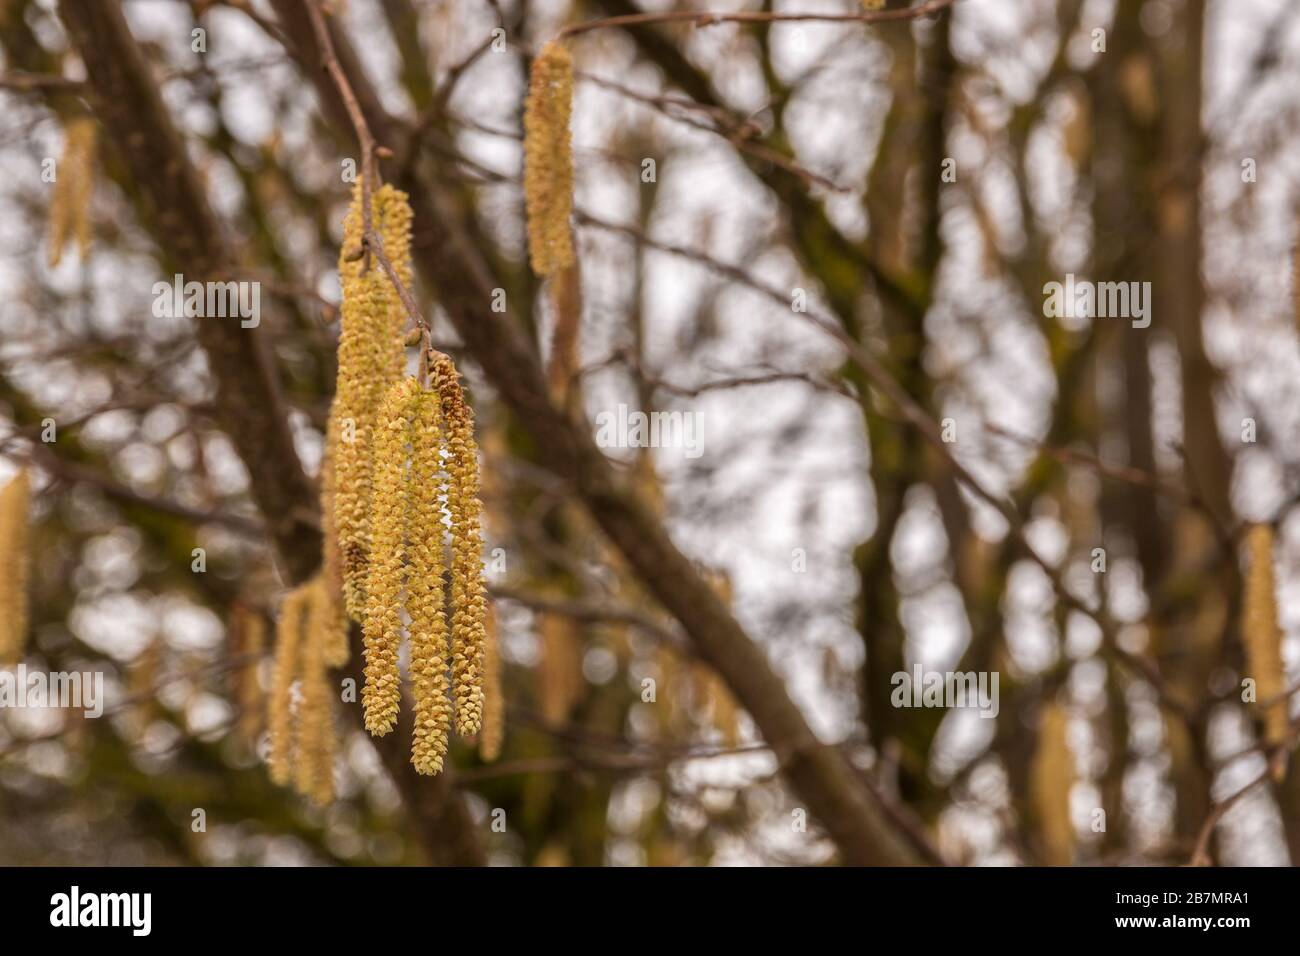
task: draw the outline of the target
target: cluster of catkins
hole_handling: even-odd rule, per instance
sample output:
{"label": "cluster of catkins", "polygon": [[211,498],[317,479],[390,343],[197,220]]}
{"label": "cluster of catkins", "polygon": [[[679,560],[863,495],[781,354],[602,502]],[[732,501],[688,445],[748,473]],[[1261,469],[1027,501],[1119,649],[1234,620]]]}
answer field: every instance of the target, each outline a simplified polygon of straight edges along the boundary
{"label": "cluster of catkins", "polygon": [[[324,669],[333,665],[329,648],[346,647],[346,623],[349,618],[363,627],[364,681],[361,695],[366,729],[378,737],[395,728],[403,689],[398,657],[404,635],[409,637],[409,671],[415,710],[411,761],[420,774],[434,774],[442,770],[452,722],[461,735],[499,736],[499,700],[485,700],[485,668],[499,659],[488,659],[488,608],[482,570],[478,459],[472,416],[450,357],[431,351],[424,358],[420,377],[405,376],[405,309],[386,271],[364,244],[363,187],[359,182],[345,223],[340,265],[342,299],[337,388],[327,431],[322,493],[325,557],[321,577],[290,595],[282,613],[276,672],[276,689],[301,679],[296,759],[290,753],[293,703],[287,691],[272,703],[272,771],[286,780],[292,766],[309,786],[322,773],[320,748],[333,745],[314,725],[309,740],[304,730],[309,720],[330,723]],[[405,194],[386,184],[372,193],[371,221],[398,282],[409,289],[411,212]]]}

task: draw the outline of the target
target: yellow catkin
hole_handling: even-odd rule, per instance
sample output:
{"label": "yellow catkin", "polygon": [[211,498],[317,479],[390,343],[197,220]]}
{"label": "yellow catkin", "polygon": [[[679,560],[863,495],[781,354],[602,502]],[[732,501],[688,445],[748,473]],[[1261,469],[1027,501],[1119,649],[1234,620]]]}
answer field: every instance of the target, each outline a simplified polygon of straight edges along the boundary
{"label": "yellow catkin", "polygon": [[298,673],[308,594],[306,588],[298,588],[289,592],[283,600],[277,625],[275,660],[269,709],[270,748],[268,761],[272,779],[283,786],[292,780],[294,757],[293,710],[293,686]]}
{"label": "yellow catkin", "polygon": [[362,696],[366,729],[376,737],[393,730],[400,704],[401,689],[398,662],[402,630],[399,599],[403,586],[403,546],[407,528],[409,500],[406,449],[411,437],[411,417],[418,384],[409,378],[392,385],[379,411],[374,442],[374,482],[371,537],[373,548],[366,585],[366,606],[363,631],[365,662]]}
{"label": "yellow catkin", "polygon": [[228,646],[232,661],[231,693],[237,712],[235,736],[240,745],[249,751],[255,748],[257,739],[263,729],[265,713],[264,700],[258,677],[266,645],[266,624],[261,614],[242,604],[236,604],[231,611]]}
{"label": "yellow catkin", "polygon": [[[385,255],[403,287],[409,291],[412,287],[413,272],[411,254],[411,235],[413,216],[408,194],[385,184],[376,194],[378,226]],[[392,341],[400,342],[408,320],[407,312],[395,287],[390,282],[385,285],[388,293],[388,333]],[[405,351],[400,346],[386,350],[390,364],[389,381],[395,381],[405,374]]]}
{"label": "yellow catkin", "polygon": [[321,505],[323,548],[322,573],[324,590],[329,602],[330,610],[327,626],[330,636],[324,651],[326,666],[333,668],[344,667],[350,656],[347,612],[344,605],[342,560],[335,516],[336,480],[335,458],[338,433],[337,423],[332,415],[328,423],[321,472]]}
{"label": "yellow catkin", "polygon": [[481,515],[482,507],[478,495],[478,454],[473,432],[473,418],[450,358],[438,352],[432,368],[433,386],[440,396],[446,449],[447,499],[452,548],[451,570],[452,632],[452,677],[456,711],[456,729],[463,737],[477,734],[482,722],[483,691],[482,682],[485,637],[486,589],[483,581]]}
{"label": "yellow catkin", "polygon": [[532,64],[524,117],[524,181],[530,260],[537,276],[548,277],[573,264],[574,258],[570,221],[574,177],[570,125],[573,91],[573,67],[571,55],[562,43],[553,41],[545,45]]}
{"label": "yellow catkin", "polygon": [[8,481],[0,492],[0,667],[15,664],[21,659],[25,650],[29,623],[28,584],[30,562],[29,545],[29,525],[30,477],[24,468]]}
{"label": "yellow catkin", "polygon": [[1068,711],[1058,703],[1052,702],[1044,707],[1040,719],[1038,742],[1030,770],[1030,791],[1039,831],[1043,862],[1052,866],[1069,866],[1073,857],[1074,831],[1070,815],[1070,793],[1074,778],[1073,757],[1068,742]]}
{"label": "yellow catkin", "polygon": [[442,426],[439,394],[422,390],[416,393],[411,446],[407,605],[410,640],[410,668],[415,711],[411,761],[419,774],[434,774],[442,771],[452,716],[448,672],[449,664],[448,625],[444,608],[444,513],[439,491],[442,485]]}
{"label": "yellow catkin", "polygon": [[1256,524],[1249,529],[1246,545],[1249,563],[1246,576],[1243,609],[1242,633],[1248,676],[1255,680],[1256,699],[1263,707],[1262,720],[1265,742],[1271,746],[1278,746],[1286,741],[1288,730],[1288,702],[1285,696],[1286,681],[1282,652],[1282,633],[1279,624],[1273,565],[1273,530],[1268,524]]}
{"label": "yellow catkin", "polygon": [[493,762],[500,756],[504,742],[505,722],[503,663],[500,645],[500,637],[495,613],[489,605],[485,620],[486,634],[483,687],[484,691],[484,703],[483,722],[478,741],[480,758],[487,763]]}
{"label": "yellow catkin", "polygon": [[86,116],[70,120],[65,131],[64,150],[57,166],[50,211],[48,260],[51,267],[57,266],[61,260],[64,247],[70,239],[75,239],[80,257],[84,259],[88,254],[91,235],[90,205],[93,189],[95,147],[97,134],[95,122]]}
{"label": "yellow catkin", "polygon": [[301,681],[301,697],[296,728],[297,750],[294,772],[295,789],[320,805],[326,805],[334,799],[333,766],[336,740],[325,655],[332,639],[331,629],[335,606],[324,578],[319,575],[306,586],[306,604],[303,639],[298,669]]}
{"label": "yellow catkin", "polygon": [[[351,617],[361,621],[365,605],[364,588],[370,544],[369,514],[373,464],[372,433],[379,405],[391,384],[400,377],[404,359],[399,320],[394,311],[395,291],[375,257],[362,255],[364,228],[361,185],[359,181],[344,226],[344,239],[339,262],[342,302],[336,392],[331,410],[333,441],[333,486],[334,528],[339,542],[345,605]],[[404,195],[384,185],[372,197],[374,227],[384,241],[387,236],[409,278],[409,208]]]}

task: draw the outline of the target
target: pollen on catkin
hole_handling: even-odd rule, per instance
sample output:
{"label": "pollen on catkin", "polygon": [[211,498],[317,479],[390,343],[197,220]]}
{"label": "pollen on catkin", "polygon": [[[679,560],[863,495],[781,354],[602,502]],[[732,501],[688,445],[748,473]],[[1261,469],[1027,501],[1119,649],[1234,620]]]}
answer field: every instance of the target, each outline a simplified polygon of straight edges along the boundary
{"label": "pollen on catkin", "polygon": [[482,682],[485,636],[486,590],[483,580],[481,518],[482,506],[478,496],[478,454],[474,434],[472,414],[459,383],[459,376],[449,357],[437,352],[432,368],[433,388],[440,394],[446,454],[444,465],[447,476],[447,498],[452,548],[451,573],[452,629],[452,676],[457,732],[463,736],[477,734],[482,722],[483,692]]}
{"label": "pollen on catkin", "polygon": [[28,625],[29,523],[30,477],[25,469],[19,471],[0,491],[0,666],[7,666],[20,660],[26,647]]}
{"label": "pollen on catkin", "polygon": [[530,258],[533,270],[540,278],[549,276],[573,264],[574,258],[570,220],[574,177],[570,127],[573,91],[573,67],[571,55],[562,43],[553,40],[545,45],[532,64],[524,115],[524,185]]}
{"label": "pollen on catkin", "polygon": [[[373,461],[372,442],[375,417],[388,388],[400,377],[405,359],[401,330],[404,314],[395,310],[396,291],[374,256],[364,254],[363,184],[358,180],[345,222],[339,269],[342,297],[337,382],[331,413],[334,444],[333,508],[342,568],[344,599],[348,613],[356,620],[363,620],[370,545],[369,519]],[[410,211],[404,194],[385,184],[372,195],[372,224],[386,246],[391,243],[396,259],[390,258],[398,275],[409,274]]]}
{"label": "pollen on catkin", "polygon": [[293,729],[293,687],[298,673],[308,597],[307,588],[299,587],[289,592],[283,600],[277,625],[276,648],[269,711],[270,748],[268,761],[272,780],[281,785],[288,784],[292,779],[295,754],[295,745]]}
{"label": "pollen on catkin", "polygon": [[79,254],[83,259],[87,256],[90,244],[90,205],[93,187],[95,146],[97,133],[94,120],[86,116],[70,120],[65,131],[64,150],[56,168],[56,175],[50,209],[48,262],[51,267],[57,266],[61,260],[64,247],[70,239],[75,239]]}
{"label": "pollen on catkin", "polygon": [[1273,565],[1273,529],[1267,524],[1256,524],[1250,528],[1247,538],[1248,564],[1243,605],[1242,634],[1248,675],[1255,680],[1256,699],[1263,707],[1262,721],[1265,742],[1273,746],[1281,745],[1287,738],[1289,719],[1288,699],[1285,694],[1286,682],[1282,651],[1282,633],[1278,620],[1278,610]]}
{"label": "pollen on catkin", "polygon": [[410,640],[410,668],[415,709],[411,760],[419,774],[435,774],[442,770],[452,718],[452,706],[449,698],[447,618],[444,609],[444,511],[439,492],[442,484],[442,417],[439,393],[422,390],[415,392],[411,442],[407,606]]}
{"label": "pollen on catkin", "polygon": [[366,583],[366,604],[363,628],[365,664],[362,697],[366,728],[372,735],[381,736],[393,730],[400,704],[401,688],[398,661],[402,632],[399,598],[404,584],[404,547],[409,515],[409,484],[407,447],[411,439],[412,403],[419,385],[409,377],[393,385],[381,405],[374,433],[374,480],[371,537],[373,551]]}

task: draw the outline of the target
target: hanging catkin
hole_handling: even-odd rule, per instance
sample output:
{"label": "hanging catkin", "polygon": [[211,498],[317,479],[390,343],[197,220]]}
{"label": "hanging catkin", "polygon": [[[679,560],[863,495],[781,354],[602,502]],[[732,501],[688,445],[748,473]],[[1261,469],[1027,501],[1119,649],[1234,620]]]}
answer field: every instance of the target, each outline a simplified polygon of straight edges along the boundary
{"label": "hanging catkin", "polygon": [[553,41],[545,45],[532,64],[524,115],[524,184],[530,257],[533,270],[539,277],[548,277],[574,263],[570,221],[574,178],[570,126],[573,91],[573,67],[570,53],[562,43]]}
{"label": "hanging catkin", "polygon": [[1030,793],[1037,821],[1044,863],[1053,866],[1069,866],[1073,857],[1074,831],[1070,815],[1070,793],[1074,778],[1073,757],[1068,742],[1068,711],[1057,702],[1051,702],[1043,708],[1040,719],[1039,736],[1030,771]]}
{"label": "hanging catkin", "polygon": [[26,647],[28,624],[29,527],[28,516],[30,493],[30,477],[24,468],[8,481],[0,492],[0,668],[20,661]]}
{"label": "hanging catkin", "polygon": [[[1248,565],[1245,583],[1242,632],[1248,675],[1255,680],[1256,700],[1263,706],[1262,721],[1265,742],[1272,747],[1285,743],[1288,731],[1288,700],[1285,695],[1286,681],[1281,649],[1282,633],[1279,625],[1273,567],[1273,530],[1268,524],[1256,524],[1250,528],[1247,539]],[[1276,762],[1274,768],[1276,773],[1282,764]]]}
{"label": "hanging catkin", "polygon": [[365,681],[362,693],[366,730],[379,737],[393,730],[400,704],[401,691],[398,661],[402,631],[399,598],[404,584],[403,547],[407,529],[409,498],[406,450],[411,438],[412,400],[419,385],[409,377],[393,385],[382,403],[375,430],[374,451],[374,485],[372,534],[373,554],[366,583],[366,606],[364,624]]}
{"label": "hanging catkin", "polygon": [[264,723],[264,700],[258,677],[266,643],[266,624],[260,613],[241,603],[232,607],[228,635],[228,646],[231,659],[231,696],[238,715],[235,726],[235,737],[246,750],[254,749]]}
{"label": "hanging catkin", "polygon": [[449,698],[447,621],[444,606],[443,508],[439,493],[442,483],[442,417],[439,394],[421,389],[415,393],[412,429],[410,479],[411,489],[409,549],[409,582],[407,588],[412,688],[415,705],[412,761],[418,773],[431,775],[442,770],[453,709]]}
{"label": "hanging catkin", "polygon": [[280,785],[288,784],[292,778],[294,761],[293,706],[292,691],[298,672],[308,595],[306,588],[300,587],[289,592],[282,602],[277,628],[275,658],[269,710],[270,749],[268,762],[272,779]]}
{"label": "hanging catkin", "polygon": [[347,612],[344,605],[342,560],[335,517],[336,485],[335,461],[337,440],[337,423],[332,415],[328,423],[321,472],[321,509],[323,552],[321,576],[330,612],[325,625],[329,636],[324,651],[325,664],[332,668],[344,667],[350,656]]}
{"label": "hanging catkin", "polygon": [[69,121],[65,131],[64,150],[56,168],[56,175],[50,209],[48,262],[51,267],[57,266],[61,260],[64,247],[70,239],[75,239],[79,254],[83,259],[87,256],[90,244],[90,206],[93,187],[96,128],[95,121],[87,117],[80,117]]}
{"label": "hanging catkin", "polygon": [[504,663],[502,659],[498,626],[495,613],[489,605],[485,619],[484,675],[483,679],[484,701],[483,724],[479,736],[479,756],[486,763],[491,763],[499,757],[504,743],[504,720],[503,673]]}
{"label": "hanging catkin", "polygon": [[548,611],[540,611],[536,619],[536,634],[539,644],[540,656],[537,676],[539,705],[543,719],[549,724],[559,724],[565,722],[580,698],[583,687],[583,649],[572,618]]}
{"label": "hanging catkin", "polygon": [[[334,434],[333,485],[334,524],[341,558],[345,605],[351,617],[361,621],[365,605],[364,589],[370,545],[370,501],[374,456],[371,444],[376,413],[389,387],[399,378],[404,361],[400,316],[394,309],[396,293],[379,264],[363,252],[362,183],[358,181],[344,227],[344,240],[339,263],[342,298],[337,381],[329,431]],[[372,198],[374,225],[397,272],[409,276],[409,208],[404,195],[385,184]]]}
{"label": "hanging catkin", "polygon": [[486,589],[483,582],[481,516],[482,507],[478,495],[478,458],[471,412],[459,383],[459,376],[449,357],[437,352],[432,369],[433,386],[440,396],[446,449],[447,497],[452,549],[451,573],[453,614],[452,621],[452,674],[457,732],[463,736],[475,735],[481,726],[483,698],[482,678],[485,635]]}
{"label": "hanging catkin", "polygon": [[306,586],[303,639],[299,661],[301,695],[296,724],[297,749],[294,768],[294,781],[296,790],[319,805],[327,804],[333,800],[333,766],[335,747],[335,736],[325,652],[333,639],[331,629],[335,608],[324,577],[318,576]]}

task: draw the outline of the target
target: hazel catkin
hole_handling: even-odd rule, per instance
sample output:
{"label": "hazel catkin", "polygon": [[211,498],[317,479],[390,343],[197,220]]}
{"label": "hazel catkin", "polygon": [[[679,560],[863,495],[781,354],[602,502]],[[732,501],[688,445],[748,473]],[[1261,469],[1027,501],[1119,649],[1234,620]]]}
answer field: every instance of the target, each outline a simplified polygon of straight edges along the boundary
{"label": "hazel catkin", "polygon": [[533,270],[539,277],[548,277],[573,264],[574,258],[570,221],[574,176],[570,127],[573,91],[573,68],[571,54],[561,42],[553,41],[545,45],[532,64],[524,115],[524,185],[530,258]]}
{"label": "hazel catkin", "polygon": [[420,390],[416,394],[412,429],[410,474],[409,571],[407,595],[410,641],[410,665],[415,711],[411,761],[421,775],[440,772],[447,749],[452,710],[449,698],[447,621],[444,609],[444,563],[443,548],[444,512],[440,497],[442,471],[441,452],[443,440],[440,403],[438,393]]}
{"label": "hazel catkin", "polygon": [[[401,331],[404,315],[395,305],[397,293],[378,262],[364,251],[363,188],[359,180],[345,222],[339,268],[342,297],[337,382],[329,429],[333,434],[333,511],[342,570],[344,601],[349,615],[362,621],[370,546],[370,502],[374,456],[371,445],[376,414],[389,387],[400,378],[405,359]],[[385,244],[391,243],[396,260],[391,260],[399,276],[410,274],[409,255],[410,212],[405,195],[385,184],[371,197],[374,228]]]}
{"label": "hazel catkin", "polygon": [[88,117],[78,117],[68,123],[65,132],[64,150],[56,168],[56,175],[50,209],[48,262],[51,267],[57,266],[61,260],[64,248],[71,237],[76,241],[79,255],[84,259],[89,251],[91,233],[90,206],[93,188],[94,161],[97,133],[95,121]]}
{"label": "hazel catkin", "polygon": [[504,742],[505,719],[504,696],[504,663],[501,652],[499,631],[495,613],[489,604],[485,618],[485,636],[483,691],[484,705],[482,726],[479,735],[479,756],[486,763],[491,763],[500,756]]}
{"label": "hazel catkin", "polygon": [[228,635],[228,646],[232,664],[231,679],[231,697],[238,714],[235,725],[235,737],[246,750],[252,751],[263,728],[265,712],[259,678],[259,671],[266,645],[266,624],[260,612],[238,602],[231,611]]}
{"label": "hazel catkin", "polygon": [[30,478],[25,468],[11,478],[0,491],[0,667],[14,664],[22,657],[26,644],[28,627],[29,523]]}
{"label": "hazel catkin", "polygon": [[412,400],[418,387],[414,379],[405,378],[391,387],[380,409],[374,435],[374,466],[373,517],[371,533],[373,551],[366,583],[366,605],[363,630],[365,662],[362,698],[367,731],[379,737],[393,730],[400,704],[401,689],[398,662],[402,628],[398,600],[404,584],[404,541],[407,525],[408,497],[407,448],[411,434]]}
{"label": "hazel catkin", "polygon": [[304,631],[299,663],[301,693],[296,730],[297,748],[294,770],[295,788],[320,806],[333,801],[333,764],[335,748],[335,733],[329,688],[326,653],[332,639],[331,620],[336,610],[324,576],[318,576],[306,585],[306,604],[303,623]]}
{"label": "hazel catkin", "polygon": [[300,664],[301,646],[307,607],[308,591],[300,587],[289,592],[283,600],[277,625],[275,657],[269,711],[270,748],[268,761],[272,780],[281,785],[288,784],[292,778],[295,753],[293,726],[293,688]]}
{"label": "hazel catkin", "polygon": [[1073,859],[1074,830],[1070,814],[1070,793],[1074,778],[1073,755],[1068,743],[1068,711],[1060,704],[1053,701],[1044,706],[1040,716],[1038,741],[1030,770],[1030,792],[1037,820],[1044,863],[1051,866],[1069,866]]}
{"label": "hazel catkin", "polygon": [[[1255,679],[1256,700],[1263,706],[1262,723],[1265,743],[1275,747],[1284,743],[1288,736],[1289,712],[1284,665],[1282,655],[1282,633],[1278,620],[1278,610],[1273,567],[1273,530],[1268,524],[1255,524],[1248,531],[1246,543],[1248,562],[1243,603],[1242,635],[1248,672]],[[1274,773],[1280,772],[1281,763],[1275,763]]]}
{"label": "hazel catkin", "polygon": [[482,507],[478,495],[478,454],[473,432],[472,414],[459,383],[459,376],[449,357],[438,353],[432,368],[433,386],[440,396],[446,447],[447,498],[452,548],[451,571],[451,599],[454,609],[452,620],[452,678],[456,709],[456,731],[464,736],[476,735],[482,723],[482,679],[485,636],[486,590],[483,580],[481,516]]}

